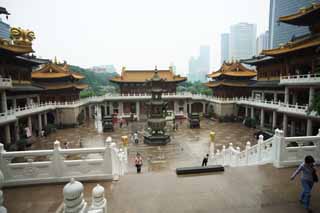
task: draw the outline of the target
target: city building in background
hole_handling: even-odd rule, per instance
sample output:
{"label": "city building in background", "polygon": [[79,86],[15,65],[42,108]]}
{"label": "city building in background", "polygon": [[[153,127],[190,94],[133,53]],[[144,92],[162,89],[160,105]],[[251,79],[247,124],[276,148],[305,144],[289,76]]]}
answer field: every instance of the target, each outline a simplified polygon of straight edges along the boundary
{"label": "city building in background", "polygon": [[286,43],[295,37],[298,37],[303,35],[309,33],[308,27],[304,26],[296,26],[283,23],[278,20],[280,16],[285,16],[296,12],[301,8],[306,7],[315,2],[320,2],[320,0],[270,0],[270,12],[269,21],[270,43],[270,48],[275,48],[282,44]]}
{"label": "city building in background", "polygon": [[6,23],[0,18],[0,38],[7,39],[11,38],[10,37],[10,25]]}
{"label": "city building in background", "polygon": [[222,34],[221,35],[221,53],[220,51],[221,57],[221,64],[224,64],[222,63],[229,60],[229,35],[228,33],[224,33]]}
{"label": "city building in background", "polygon": [[229,60],[236,60],[249,58],[256,54],[256,26],[255,24],[245,23],[237,23],[239,24],[232,25],[230,28],[229,49]]}
{"label": "city building in background", "polygon": [[112,65],[107,65],[95,66],[88,68],[89,70],[94,72],[97,73],[116,73],[116,67],[115,69],[114,65],[110,64]]}
{"label": "city building in background", "polygon": [[190,58],[189,63],[189,71],[188,76],[190,81],[194,82],[196,81],[205,82],[206,80],[206,75],[209,73],[210,69],[210,46],[209,46],[203,45],[205,46],[200,46],[200,52],[198,57],[197,58],[193,57]]}
{"label": "city building in background", "polygon": [[261,50],[268,49],[269,49],[269,31],[267,31],[263,33],[258,36],[256,40],[256,55],[258,55],[263,51]]}

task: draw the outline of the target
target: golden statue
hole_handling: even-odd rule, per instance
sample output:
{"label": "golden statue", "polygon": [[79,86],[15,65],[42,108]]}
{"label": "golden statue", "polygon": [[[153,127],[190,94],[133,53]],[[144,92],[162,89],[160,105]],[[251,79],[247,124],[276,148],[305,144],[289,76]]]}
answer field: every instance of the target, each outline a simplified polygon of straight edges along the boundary
{"label": "golden statue", "polygon": [[35,39],[35,35],[33,31],[28,30],[24,30],[20,28],[12,27],[10,31],[10,37],[15,45],[26,46],[30,46],[32,45],[32,41]]}

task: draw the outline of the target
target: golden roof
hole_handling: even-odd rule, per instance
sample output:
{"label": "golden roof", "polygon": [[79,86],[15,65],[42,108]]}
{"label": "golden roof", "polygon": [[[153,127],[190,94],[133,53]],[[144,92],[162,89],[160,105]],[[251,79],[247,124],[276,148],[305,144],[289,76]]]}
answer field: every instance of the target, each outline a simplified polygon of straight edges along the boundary
{"label": "golden roof", "polygon": [[222,86],[237,87],[248,87],[249,83],[250,82],[238,82],[222,81],[209,81],[211,82],[204,83],[204,85],[210,87],[210,88]]}
{"label": "golden roof", "polygon": [[288,15],[279,17],[279,21],[289,24],[297,25],[302,26],[307,26],[314,23],[319,22],[320,14],[320,3],[313,3],[312,5],[308,7],[304,7],[300,8],[298,12],[293,14]]}
{"label": "golden roof", "polygon": [[225,62],[223,63],[219,70],[215,71],[210,74],[206,75],[211,78],[216,78],[223,75],[227,76],[240,77],[254,77],[258,74],[253,70],[249,69],[242,65],[240,62],[236,61],[237,62],[229,62],[231,63]]}
{"label": "golden roof", "polygon": [[171,69],[167,70],[126,70],[123,68],[121,75],[122,76],[115,77],[110,80],[110,81],[115,82],[145,82],[153,77],[155,73],[155,71],[158,73],[159,77],[167,81],[172,82],[181,82],[187,80],[187,78],[186,77],[182,77],[178,75],[175,75]]}
{"label": "golden roof", "polygon": [[78,89],[80,90],[88,88],[88,85],[87,84],[79,83],[62,83],[58,84],[54,83],[50,84],[45,84],[39,83],[39,85],[43,87],[47,90],[56,90],[72,88]]}
{"label": "golden roof", "polygon": [[32,72],[32,78],[35,79],[49,79],[60,78],[69,77],[80,80],[85,78],[84,76],[78,73],[72,72],[69,69],[68,65],[66,64],[60,65],[62,64],[53,63],[49,63],[37,70]]}
{"label": "golden roof", "polygon": [[320,34],[316,34],[305,39],[299,40],[292,42],[288,42],[288,43],[284,45],[280,45],[280,47],[272,49],[264,50],[262,52],[263,55],[272,56],[280,55],[283,54],[300,50],[312,47],[315,47],[320,45]]}

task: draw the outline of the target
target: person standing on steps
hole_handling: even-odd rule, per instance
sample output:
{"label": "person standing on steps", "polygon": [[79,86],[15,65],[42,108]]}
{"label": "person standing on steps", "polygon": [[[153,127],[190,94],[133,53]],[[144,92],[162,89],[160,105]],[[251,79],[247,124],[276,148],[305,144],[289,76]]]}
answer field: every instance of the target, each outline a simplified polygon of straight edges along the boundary
{"label": "person standing on steps", "polygon": [[307,211],[309,213],[313,212],[310,208],[310,200],[312,188],[315,182],[318,182],[318,177],[316,171],[314,167],[315,160],[312,156],[308,155],[309,156],[306,156],[304,161],[292,175],[290,179],[291,179],[291,181],[301,172],[302,172],[301,179],[301,184],[303,189],[300,195],[300,202],[304,207]]}
{"label": "person standing on steps", "polygon": [[209,155],[210,154],[206,154],[206,155],[203,159],[202,163],[202,167],[203,167],[207,166]]}
{"label": "person standing on steps", "polygon": [[135,165],[137,169],[137,173],[141,173],[141,168],[143,164],[143,161],[141,156],[139,152],[138,154],[137,152],[135,160]]}

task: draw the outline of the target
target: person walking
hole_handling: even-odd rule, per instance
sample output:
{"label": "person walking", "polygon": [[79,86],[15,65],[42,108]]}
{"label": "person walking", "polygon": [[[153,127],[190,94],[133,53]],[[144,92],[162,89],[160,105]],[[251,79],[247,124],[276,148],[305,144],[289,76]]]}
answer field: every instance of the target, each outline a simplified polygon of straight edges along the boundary
{"label": "person walking", "polygon": [[204,158],[203,157],[202,166],[203,167],[207,166],[209,155],[210,154],[206,154]]}
{"label": "person walking", "polygon": [[308,213],[311,213],[312,211],[310,208],[310,200],[312,188],[315,182],[318,182],[318,177],[316,171],[314,167],[315,160],[312,156],[308,155],[309,156],[306,156],[303,163],[301,163],[297,170],[293,173],[291,177],[291,181],[294,180],[297,175],[301,172],[302,172],[301,179],[302,191],[300,195],[300,203],[303,204],[304,208],[306,209]]}
{"label": "person walking", "polygon": [[141,168],[143,164],[143,160],[141,155],[139,154],[141,153],[137,153],[136,156],[135,161],[135,165],[137,169],[137,173],[141,173]]}

